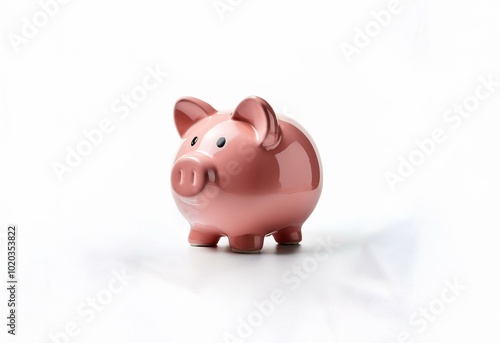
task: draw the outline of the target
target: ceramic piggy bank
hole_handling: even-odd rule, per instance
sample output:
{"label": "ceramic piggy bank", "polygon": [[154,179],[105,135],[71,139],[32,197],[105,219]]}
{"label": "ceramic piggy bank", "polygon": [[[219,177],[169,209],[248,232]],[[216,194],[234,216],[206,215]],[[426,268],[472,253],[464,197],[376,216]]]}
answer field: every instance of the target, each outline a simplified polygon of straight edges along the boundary
{"label": "ceramic piggy bank", "polygon": [[301,227],[318,203],[322,187],[322,170],[319,155],[312,140],[302,127],[290,119],[282,116],[276,116],[270,105],[260,97],[250,97],[243,100],[234,111],[218,111],[206,102],[188,96],[176,101],[174,112],[175,125],[182,141],[172,169],[171,180],[174,200],[180,211],[190,224],[189,243],[193,246],[215,246],[222,236],[227,236],[231,249],[235,252],[248,253],[259,252],[263,246],[264,237],[272,234],[278,244],[297,244],[302,240]]}

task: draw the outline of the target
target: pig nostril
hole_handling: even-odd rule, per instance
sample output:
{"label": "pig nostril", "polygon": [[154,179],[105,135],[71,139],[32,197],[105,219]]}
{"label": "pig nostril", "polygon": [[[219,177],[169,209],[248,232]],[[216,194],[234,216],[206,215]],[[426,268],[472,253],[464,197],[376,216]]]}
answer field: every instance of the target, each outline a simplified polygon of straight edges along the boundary
{"label": "pig nostril", "polygon": [[183,182],[183,173],[182,169],[179,169],[179,184],[182,184]]}
{"label": "pig nostril", "polygon": [[193,170],[192,173],[192,184],[194,185],[196,182],[196,177],[197,175],[195,170]]}
{"label": "pig nostril", "polygon": [[215,171],[213,169],[209,169],[207,173],[208,175],[208,180],[211,182],[215,182]]}

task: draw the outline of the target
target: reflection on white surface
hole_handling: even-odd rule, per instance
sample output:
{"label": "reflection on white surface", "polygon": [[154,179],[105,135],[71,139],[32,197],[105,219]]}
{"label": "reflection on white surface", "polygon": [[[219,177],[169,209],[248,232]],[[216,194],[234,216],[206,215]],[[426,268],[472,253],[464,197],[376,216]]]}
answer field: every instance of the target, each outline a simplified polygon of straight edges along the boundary
{"label": "reflection on white surface", "polygon": [[[318,229],[306,226],[304,230],[304,242],[297,246],[279,246],[268,236],[261,254],[249,255],[232,253],[225,239],[215,248],[195,248],[188,245],[185,237],[172,237],[164,227],[146,226],[151,236],[131,236],[119,243],[114,242],[91,249],[92,241],[80,242],[80,246],[72,246],[72,255],[68,260],[46,261],[46,280],[42,286],[52,296],[46,299],[50,304],[45,331],[46,336],[61,331],[69,321],[76,322],[81,330],[75,338],[74,342],[101,341],[106,335],[116,341],[136,342],[144,339],[189,342],[224,342],[224,337],[238,337],[242,333],[246,334],[244,342],[351,342],[356,341],[389,342],[402,330],[417,330],[409,325],[408,320],[416,307],[426,303],[447,277],[440,269],[442,265],[431,263],[432,251],[424,252],[430,227],[421,226],[409,219],[370,229],[368,235],[340,236],[341,229],[335,226]],[[124,270],[133,280],[107,304],[102,304],[92,320],[78,313],[78,307],[90,297],[98,298],[99,292],[106,288],[114,270]],[[272,297],[280,293],[280,302],[274,303]],[[363,231],[367,228],[352,227],[352,231]]]}

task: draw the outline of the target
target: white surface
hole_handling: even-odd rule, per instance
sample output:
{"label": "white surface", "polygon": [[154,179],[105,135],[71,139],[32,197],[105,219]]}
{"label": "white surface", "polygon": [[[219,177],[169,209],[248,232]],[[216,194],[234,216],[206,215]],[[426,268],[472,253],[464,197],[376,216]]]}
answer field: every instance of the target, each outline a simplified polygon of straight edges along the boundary
{"label": "white surface", "polygon": [[[371,22],[370,12],[387,8],[387,2],[269,1],[243,1],[221,20],[209,1],[74,1],[61,7],[58,13],[15,54],[7,34],[20,32],[24,17],[30,18],[40,9],[36,1],[1,1],[0,22],[3,38],[0,48],[0,223],[3,233],[8,223],[19,224],[19,300],[18,337],[10,337],[2,323],[1,342],[52,342],[50,337],[74,321],[80,332],[69,342],[224,342],[224,333],[237,334],[239,316],[246,320],[256,308],[254,302],[269,300],[273,289],[282,290],[285,299],[244,341],[249,342],[396,342],[402,331],[408,331],[413,342],[499,341],[500,282],[498,245],[499,171],[498,159],[500,94],[498,90],[455,130],[442,120],[445,111],[474,93],[480,75],[500,80],[500,4],[495,1],[404,1],[401,12],[348,63],[340,50],[341,42],[352,43],[356,28]],[[262,254],[249,256],[230,253],[225,239],[217,249],[191,248],[187,243],[188,226],[175,207],[170,194],[169,172],[179,142],[172,120],[173,101],[184,95],[197,96],[219,109],[235,107],[245,96],[258,95],[308,129],[320,150],[324,169],[324,189],[319,205],[304,228],[304,240],[300,247],[279,247],[268,237]],[[407,157],[415,148],[414,140],[428,138],[436,127],[446,128],[447,139],[392,193],[383,174],[397,169],[399,155]],[[112,120],[116,128],[71,172],[58,181],[51,164],[65,161],[67,146],[74,148],[83,138],[82,131],[96,128],[104,117]],[[157,66],[171,74],[124,119],[109,110],[115,99],[141,83],[149,68]],[[456,279],[467,288],[422,331],[408,322],[417,310],[438,303],[447,282]],[[78,315],[79,304],[101,293],[122,269],[135,278],[93,317]],[[320,242],[329,238],[340,244],[295,290],[282,279],[295,266],[310,262]],[[5,291],[0,294],[0,317],[7,313]],[[2,236],[1,260],[5,262],[5,240]]]}

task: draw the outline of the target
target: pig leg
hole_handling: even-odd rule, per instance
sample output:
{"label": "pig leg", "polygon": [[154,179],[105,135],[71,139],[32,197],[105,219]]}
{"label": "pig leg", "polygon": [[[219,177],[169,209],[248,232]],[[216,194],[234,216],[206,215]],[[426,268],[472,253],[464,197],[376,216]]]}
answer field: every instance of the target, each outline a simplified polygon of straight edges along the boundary
{"label": "pig leg", "polygon": [[274,239],[277,243],[286,245],[297,244],[302,240],[301,228],[301,224],[296,226],[291,226],[284,228],[273,234]]}
{"label": "pig leg", "polygon": [[221,236],[216,234],[207,233],[196,229],[196,228],[192,227],[189,234],[188,240],[190,244],[190,245],[203,247],[204,246],[216,246]]}
{"label": "pig leg", "polygon": [[245,235],[237,236],[229,236],[229,243],[231,248],[233,252],[242,253],[259,253],[263,246],[264,236],[249,234]]}

